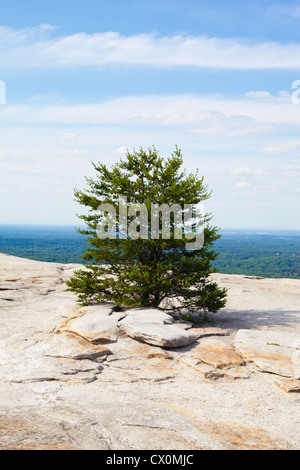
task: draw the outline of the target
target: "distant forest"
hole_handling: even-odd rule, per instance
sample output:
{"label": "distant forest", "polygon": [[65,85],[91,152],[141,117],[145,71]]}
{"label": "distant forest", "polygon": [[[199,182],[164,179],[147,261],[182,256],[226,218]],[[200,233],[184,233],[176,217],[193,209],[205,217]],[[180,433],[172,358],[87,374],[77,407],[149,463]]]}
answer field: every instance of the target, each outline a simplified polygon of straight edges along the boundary
{"label": "distant forest", "polygon": [[[300,278],[300,232],[276,232],[260,233],[252,231],[247,232],[237,231],[221,231],[222,237],[214,245],[214,249],[219,255],[213,267],[220,273],[249,275],[261,277],[282,278]],[[86,242],[85,237],[77,232],[74,227],[66,226],[32,226],[10,225],[0,225],[0,252],[16,256],[40,261],[64,263],[83,263],[80,255],[85,249]]]}

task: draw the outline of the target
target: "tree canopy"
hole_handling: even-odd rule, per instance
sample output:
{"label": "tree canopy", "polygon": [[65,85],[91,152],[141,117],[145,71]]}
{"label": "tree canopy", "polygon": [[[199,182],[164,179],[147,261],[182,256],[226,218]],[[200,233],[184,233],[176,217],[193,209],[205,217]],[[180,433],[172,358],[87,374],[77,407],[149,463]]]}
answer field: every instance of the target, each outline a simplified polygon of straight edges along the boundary
{"label": "tree canopy", "polygon": [[[200,247],[196,244],[191,250],[191,236],[196,237],[197,233],[189,234],[182,221],[182,237],[178,236],[177,216],[171,208],[190,206],[194,208],[211,196],[204,184],[204,178],[198,176],[198,172],[189,174],[181,168],[183,163],[181,150],[176,147],[170,158],[162,159],[155,147],[151,147],[146,151],[141,148],[126,153],[126,157],[109,168],[102,163],[93,164],[97,178],[86,178],[89,189],[85,190],[75,189],[75,198],[78,203],[88,208],[87,214],[78,216],[86,223],[86,229],[79,230],[87,239],[87,247],[82,256],[87,263],[84,268],[77,270],[67,284],[78,296],[78,301],[83,305],[108,301],[114,302],[118,308],[136,306],[162,308],[179,312],[183,311],[216,312],[226,304],[226,289],[221,289],[209,276],[213,272],[212,263],[218,255],[212,249],[214,241],[219,238],[218,228],[210,225],[211,214],[203,214],[201,222],[204,239]],[[169,221],[164,221],[160,209],[169,208]],[[154,230],[153,209],[159,217]],[[114,209],[109,219],[108,209],[111,205]],[[184,210],[180,219],[184,221]],[[116,226],[115,237],[112,230]]]}

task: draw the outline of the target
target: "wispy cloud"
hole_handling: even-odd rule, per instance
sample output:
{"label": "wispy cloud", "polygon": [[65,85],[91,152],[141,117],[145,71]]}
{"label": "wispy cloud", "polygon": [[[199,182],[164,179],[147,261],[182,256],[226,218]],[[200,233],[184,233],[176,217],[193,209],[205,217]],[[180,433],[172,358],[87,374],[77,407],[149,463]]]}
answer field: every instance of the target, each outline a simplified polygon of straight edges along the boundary
{"label": "wispy cloud", "polygon": [[125,36],[115,32],[111,32],[88,34],[83,32],[70,35],[58,36],[54,27],[49,25],[43,25],[38,27],[15,30],[4,26],[0,26],[0,62],[2,67],[26,68],[35,67],[100,66],[110,64],[149,65],[158,67],[179,66],[190,66],[239,70],[262,69],[292,69],[300,66],[300,43],[283,44],[276,42],[254,42],[246,39],[183,35],[183,34],[161,37],[155,34],[137,34]]}
{"label": "wispy cloud", "polygon": [[237,183],[234,186],[235,189],[247,189],[251,187],[251,184],[247,181],[241,181]]}
{"label": "wispy cloud", "polygon": [[300,3],[296,3],[292,4],[287,2],[285,3],[278,3],[274,4],[269,8],[267,12],[268,16],[285,16],[293,18],[299,18],[300,16]]}
{"label": "wispy cloud", "polygon": [[[53,123],[59,124],[102,125],[146,126],[183,127],[196,134],[237,136],[246,134],[268,132],[279,127],[299,126],[300,122],[299,106],[293,105],[290,96],[269,96],[267,100],[250,97],[225,98],[221,96],[208,96],[204,98],[194,94],[184,94],[182,95],[167,95],[126,96],[91,104],[71,104],[59,102],[49,104],[28,102],[18,105],[8,105],[0,110],[0,122],[2,126],[16,124],[21,125]],[[280,147],[268,147],[263,150],[264,153],[274,153],[284,150]],[[63,140],[72,140],[76,139],[76,134],[71,132],[62,135]],[[288,144],[291,150],[298,149],[298,141]]]}
{"label": "wispy cloud", "polygon": [[263,174],[263,170],[259,168],[260,169],[252,169],[245,167],[240,167],[232,170],[233,175],[238,175],[236,176],[243,175],[258,175],[258,176]]}
{"label": "wispy cloud", "polygon": [[263,153],[270,154],[276,154],[281,153],[294,155],[299,156],[300,154],[300,141],[289,141],[287,142],[281,143],[276,145],[264,147],[262,150]]}
{"label": "wispy cloud", "polygon": [[252,92],[248,92],[244,95],[247,97],[258,99],[263,99],[270,98],[270,93],[266,91],[250,91]]}

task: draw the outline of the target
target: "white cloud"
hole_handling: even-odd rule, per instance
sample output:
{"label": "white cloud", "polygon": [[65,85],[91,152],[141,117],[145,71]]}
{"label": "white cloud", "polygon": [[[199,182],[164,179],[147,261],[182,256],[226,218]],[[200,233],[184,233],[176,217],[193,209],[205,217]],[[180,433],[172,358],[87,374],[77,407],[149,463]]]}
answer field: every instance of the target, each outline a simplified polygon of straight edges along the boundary
{"label": "white cloud", "polygon": [[266,195],[273,195],[277,193],[278,193],[278,188],[274,188],[272,185],[268,184],[265,184],[257,186],[251,190],[250,194],[253,195],[261,195],[259,194]]}
{"label": "white cloud", "polygon": [[[93,104],[79,104],[75,105],[59,102],[53,104],[28,102],[23,104],[7,106],[0,109],[0,123],[4,126],[15,124],[55,123],[66,124],[118,125],[139,126],[147,125],[171,127],[183,126],[192,132],[200,134],[236,136],[273,130],[279,125],[290,126],[296,126],[300,125],[300,118],[299,107],[292,104],[291,100],[283,96],[270,97],[267,102],[252,100],[246,98],[230,99],[225,99],[221,97],[210,96],[203,98],[197,95],[186,94],[169,96],[159,95],[133,96],[122,97]],[[63,134],[63,139],[74,138],[73,132]],[[263,150],[272,154],[272,149]]]}
{"label": "white cloud", "polygon": [[292,11],[291,14],[291,16],[292,16],[296,18],[300,18],[300,6],[295,7]]}
{"label": "white cloud", "polygon": [[92,34],[80,33],[64,36],[59,36],[52,31],[56,28],[49,25],[43,25],[39,27],[20,30],[14,30],[4,26],[0,26],[0,62],[2,68],[9,67],[23,68],[34,67],[96,66],[116,63],[134,65],[148,65],[160,67],[177,66],[191,66],[243,70],[258,69],[288,69],[300,67],[300,43],[282,44],[275,42],[255,42],[238,38],[219,38],[213,37],[180,35],[160,37],[154,34],[140,34],[125,36],[115,32],[96,33]]}
{"label": "white cloud", "polygon": [[127,148],[125,147],[119,147],[115,149],[111,152],[114,154],[120,156],[125,156],[125,155],[127,152]]}
{"label": "white cloud", "polygon": [[61,137],[63,138],[61,139],[67,140],[74,139],[76,137],[76,133],[63,133]]}
{"label": "white cloud", "polygon": [[294,18],[299,18],[300,16],[300,6],[296,4],[290,4],[288,2],[284,3],[278,3],[274,4],[269,8],[268,13],[270,15],[274,15],[279,16],[281,17],[286,16]]}
{"label": "white cloud", "polygon": [[265,172],[261,169],[252,169],[243,167],[241,168],[237,168],[233,169],[232,173],[235,175],[240,175],[244,174],[251,175],[261,175]]}
{"label": "white cloud", "polygon": [[234,188],[239,189],[246,189],[251,187],[251,184],[249,182],[245,181],[243,181],[236,183],[234,186]]}
{"label": "white cloud", "polygon": [[61,153],[66,156],[71,157],[79,157],[86,156],[90,155],[89,151],[81,149],[63,149]]}
{"label": "white cloud", "polygon": [[300,141],[288,141],[290,142],[285,142],[277,145],[264,147],[262,150],[263,153],[270,154],[287,153],[291,155],[294,155],[299,156],[300,154]]}
{"label": "white cloud", "polygon": [[[95,173],[90,161],[100,162],[110,165],[118,161],[120,157],[124,157],[126,149],[137,148],[141,146],[145,149],[154,144],[162,156],[168,158],[177,143],[183,152],[184,164],[188,171],[194,172],[197,167],[213,193],[207,208],[214,216],[214,223],[220,226],[234,227],[237,220],[242,227],[244,217],[248,216],[246,227],[257,224],[257,217],[261,217],[261,227],[268,226],[266,219],[259,211],[251,216],[247,211],[248,205],[268,201],[275,207],[270,214],[275,225],[278,221],[278,201],[291,211],[286,219],[292,228],[299,227],[299,220],[295,216],[299,199],[297,190],[300,173],[300,163],[271,158],[260,153],[256,138],[229,138],[225,135],[218,139],[213,136],[201,136],[189,134],[184,126],[175,128],[165,127],[162,132],[161,127],[111,125],[99,126],[66,126],[51,124],[42,126],[28,125],[11,127],[3,132],[1,144],[1,154],[9,158],[0,161],[1,196],[0,213],[2,222],[47,223],[79,223],[75,216],[83,210],[74,201],[73,187],[81,189],[86,188],[85,176],[94,177]],[[66,140],[61,139],[62,133],[76,133],[76,139]],[[260,144],[270,137],[258,135]],[[286,186],[279,186],[278,182],[284,182]],[[262,169],[263,175],[255,176]],[[237,183],[239,187],[232,188]]]}
{"label": "white cloud", "polygon": [[251,91],[246,93],[245,96],[248,97],[256,99],[263,99],[268,98],[270,97],[270,93],[266,91]]}
{"label": "white cloud", "polygon": [[272,203],[268,202],[258,202],[254,204],[250,204],[250,207],[253,208],[269,207],[272,207]]}
{"label": "white cloud", "polygon": [[232,173],[237,175],[244,174],[251,174],[252,172],[252,170],[248,168],[235,168],[232,172]]}

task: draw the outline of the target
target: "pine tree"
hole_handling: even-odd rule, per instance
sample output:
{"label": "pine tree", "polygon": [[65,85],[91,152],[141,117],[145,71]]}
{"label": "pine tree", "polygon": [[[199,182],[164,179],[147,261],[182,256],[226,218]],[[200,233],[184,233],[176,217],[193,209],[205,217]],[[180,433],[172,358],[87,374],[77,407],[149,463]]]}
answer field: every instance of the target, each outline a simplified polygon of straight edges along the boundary
{"label": "pine tree", "polygon": [[[181,170],[183,161],[181,151],[177,147],[171,157],[165,160],[161,158],[154,146],[145,151],[141,148],[126,153],[126,158],[109,168],[101,163],[93,164],[97,174],[97,179],[85,178],[90,188],[84,191],[75,189],[75,198],[78,203],[89,208],[88,215],[78,216],[86,223],[86,228],[78,231],[87,237],[88,246],[82,256],[86,263],[82,269],[75,271],[74,275],[67,283],[69,289],[77,294],[79,303],[83,305],[111,301],[119,308],[133,306],[156,307],[163,305],[165,310],[183,311],[216,312],[226,304],[226,289],[219,288],[217,284],[211,280],[212,263],[218,255],[212,250],[213,242],[219,238],[218,228],[210,225],[211,214],[203,214],[204,234],[204,245],[198,249],[190,250],[186,232],[181,239],[173,237],[176,229],[175,217],[172,213],[167,229],[170,228],[170,239],[165,239],[162,235],[164,229],[160,219],[159,232],[155,234],[148,218],[146,229],[137,223],[141,219],[129,212],[125,219],[128,224],[132,222],[137,224],[136,237],[122,235],[125,227],[120,224],[119,196],[127,197],[128,207],[134,204],[143,204],[149,213],[155,204],[160,206],[178,204],[182,207],[186,204],[195,205],[211,197],[204,183],[204,178],[198,178],[198,172],[187,175],[185,170]],[[107,231],[107,238],[99,238],[99,221],[109,224],[109,218],[105,219],[106,214],[99,215],[100,204],[114,205],[116,212],[117,230],[114,237]]]}

